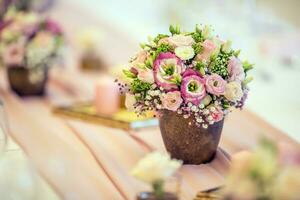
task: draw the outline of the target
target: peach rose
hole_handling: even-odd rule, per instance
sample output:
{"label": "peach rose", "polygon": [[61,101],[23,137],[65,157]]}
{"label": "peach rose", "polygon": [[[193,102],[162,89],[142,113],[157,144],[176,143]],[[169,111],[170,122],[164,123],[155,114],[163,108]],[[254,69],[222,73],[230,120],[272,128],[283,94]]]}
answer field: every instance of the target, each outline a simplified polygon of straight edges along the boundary
{"label": "peach rose", "polygon": [[162,96],[162,100],[163,108],[174,111],[176,111],[180,106],[183,101],[183,99],[181,97],[181,93],[178,91],[172,91],[174,92],[169,92],[165,94]]}

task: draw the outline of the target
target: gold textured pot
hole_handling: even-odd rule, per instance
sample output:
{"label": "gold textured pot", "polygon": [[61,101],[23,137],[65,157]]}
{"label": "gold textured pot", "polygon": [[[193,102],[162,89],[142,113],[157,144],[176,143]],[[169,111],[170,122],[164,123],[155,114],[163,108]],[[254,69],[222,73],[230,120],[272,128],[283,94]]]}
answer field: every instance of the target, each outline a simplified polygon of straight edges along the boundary
{"label": "gold textured pot", "polygon": [[209,162],[213,159],[217,149],[223,127],[224,119],[211,125],[206,129],[197,126],[194,122],[192,117],[186,119],[181,115],[180,115],[175,112],[167,110],[164,110],[160,112],[159,125],[164,143],[167,150],[170,154],[172,158],[182,160],[186,164],[200,164]]}

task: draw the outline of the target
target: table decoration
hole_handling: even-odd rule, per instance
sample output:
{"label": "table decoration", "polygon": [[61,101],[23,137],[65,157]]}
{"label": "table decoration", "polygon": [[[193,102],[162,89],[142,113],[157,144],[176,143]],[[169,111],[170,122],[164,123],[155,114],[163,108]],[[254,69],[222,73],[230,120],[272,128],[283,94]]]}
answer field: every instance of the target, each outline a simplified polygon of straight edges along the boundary
{"label": "table decoration", "polygon": [[60,106],[54,107],[53,112],[62,116],[64,116],[79,119],[87,122],[104,125],[109,127],[118,128],[126,130],[138,129],[143,128],[157,126],[158,122],[156,118],[153,118],[153,112],[147,112],[143,117],[137,117],[134,112],[130,112],[125,109],[121,109],[114,113],[110,115],[102,115],[97,112],[94,104],[89,102],[90,103],[76,103],[72,105]]}
{"label": "table decoration", "polygon": [[99,48],[101,46],[103,38],[103,33],[97,28],[92,27],[88,27],[78,33],[77,38],[77,42],[78,48],[80,51],[81,56],[80,57],[80,65],[81,69],[86,70],[97,70],[104,71],[108,68],[107,67],[99,54],[100,51]]}
{"label": "table decoration", "polygon": [[160,129],[164,142],[166,148],[173,158],[180,159],[186,164],[198,164],[209,162],[214,157],[219,141],[223,126],[225,116],[234,108],[242,108],[247,97],[249,89],[247,85],[253,78],[247,75],[252,66],[248,61],[241,61],[239,57],[240,51],[231,49],[231,41],[223,41],[217,36],[212,35],[210,26],[196,26],[195,31],[191,32],[182,32],[178,26],[170,26],[170,35],[166,34],[159,34],[154,38],[149,38],[149,42],[141,44],[142,50],[130,60],[128,67],[123,72],[128,77],[126,81],[121,80],[121,92],[127,94],[126,102],[128,110],[133,110],[139,115],[149,110],[158,112]]}
{"label": "table decoration", "polygon": [[290,146],[289,144],[283,143],[275,144],[272,140],[263,139],[257,149],[253,153],[247,152],[242,152],[234,157],[231,169],[223,193],[223,199],[230,200],[244,199],[251,200],[258,200],[262,199],[269,200],[295,200],[300,198],[300,149]]}
{"label": "table decoration", "polygon": [[95,88],[95,107],[98,114],[103,115],[110,115],[114,114],[119,110],[120,106],[120,99],[119,95],[118,88],[114,83],[114,78],[111,77],[107,75],[102,75],[97,82]]}
{"label": "table decoration", "polygon": [[48,68],[53,65],[54,61],[59,57],[60,51],[63,44],[63,36],[61,28],[55,22],[50,19],[33,12],[18,12],[13,9],[10,9],[4,19],[4,26],[0,31],[0,56],[6,68],[9,82],[11,89],[21,96],[36,95],[44,95],[46,82],[48,77]]}
{"label": "table decoration", "polygon": [[147,155],[138,162],[131,172],[132,175],[137,178],[152,186],[152,192],[142,192],[137,195],[137,200],[177,200],[178,198],[175,193],[165,192],[165,181],[169,178],[181,167],[182,163],[181,161],[175,159],[171,159],[168,154],[162,154],[158,152],[152,152]]}

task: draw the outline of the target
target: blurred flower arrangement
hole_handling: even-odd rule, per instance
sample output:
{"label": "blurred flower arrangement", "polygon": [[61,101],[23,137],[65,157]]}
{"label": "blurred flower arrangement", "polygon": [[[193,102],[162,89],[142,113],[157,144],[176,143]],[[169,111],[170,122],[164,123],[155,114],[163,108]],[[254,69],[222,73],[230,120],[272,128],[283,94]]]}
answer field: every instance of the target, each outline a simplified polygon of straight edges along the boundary
{"label": "blurred flower arrangement", "polygon": [[10,8],[4,17],[3,24],[0,30],[0,59],[7,70],[9,82],[12,89],[21,96],[26,95],[43,95],[48,73],[48,67],[52,66],[60,57],[63,49],[64,39],[62,30],[58,24],[50,19],[33,12],[16,11],[14,8]]}
{"label": "blurred flower arrangement", "polygon": [[57,56],[64,42],[61,28],[55,22],[36,13],[32,12],[16,12],[12,7],[4,17],[4,25],[0,31],[0,49],[1,57],[5,66],[10,67],[24,67],[33,69],[39,67],[44,67],[49,65]]}
{"label": "blurred flower arrangement", "polygon": [[[171,159],[169,155],[167,154],[162,154],[158,152],[152,152],[141,159],[133,169],[131,172],[133,176],[147,183],[152,185],[152,187],[155,199],[159,200],[162,199],[169,199],[165,197],[164,185],[165,181],[169,178],[181,167],[182,163],[183,162],[175,159]],[[170,194],[169,193],[169,198],[171,198]]]}
{"label": "blurred flower arrangement", "polygon": [[250,200],[257,200],[261,199],[268,200],[283,200],[281,199],[294,200],[299,199],[300,195],[300,153],[299,149],[295,149],[286,144],[276,145],[271,141],[264,139],[253,154],[245,152],[236,157],[233,161],[232,167],[229,175],[224,193],[224,199],[231,200],[239,199]]}
{"label": "blurred flower arrangement", "polygon": [[218,37],[212,35],[212,31],[210,26],[196,26],[195,31],[191,32],[181,32],[179,26],[171,26],[169,28],[171,35],[163,34],[159,34],[154,38],[149,38],[149,42],[141,44],[142,50],[134,57],[130,60],[129,67],[123,71],[126,77],[125,83],[119,83],[121,92],[126,93],[126,105],[129,109],[141,114],[149,110],[159,111],[164,109],[176,112],[186,118],[192,117],[197,125],[206,128],[210,125],[222,120],[226,114],[230,112],[231,108],[242,108],[246,99],[249,90],[247,85],[253,78],[248,76],[248,71],[254,67],[246,61],[242,62],[239,58],[240,51],[231,49],[231,41],[223,41]]}

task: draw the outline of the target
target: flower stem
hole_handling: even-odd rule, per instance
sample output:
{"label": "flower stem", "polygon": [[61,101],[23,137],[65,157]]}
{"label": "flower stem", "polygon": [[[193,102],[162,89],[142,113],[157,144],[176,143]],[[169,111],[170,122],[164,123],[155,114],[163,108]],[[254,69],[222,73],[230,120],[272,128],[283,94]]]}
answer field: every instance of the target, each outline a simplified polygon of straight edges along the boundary
{"label": "flower stem", "polygon": [[155,181],[152,185],[152,186],[154,193],[156,199],[159,200],[163,200],[164,198],[164,181],[160,180],[159,181]]}

